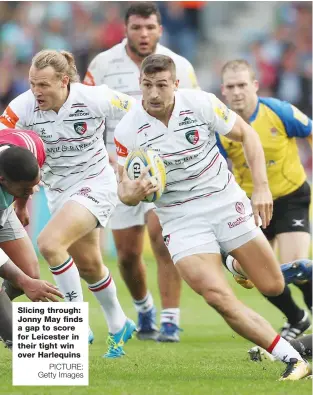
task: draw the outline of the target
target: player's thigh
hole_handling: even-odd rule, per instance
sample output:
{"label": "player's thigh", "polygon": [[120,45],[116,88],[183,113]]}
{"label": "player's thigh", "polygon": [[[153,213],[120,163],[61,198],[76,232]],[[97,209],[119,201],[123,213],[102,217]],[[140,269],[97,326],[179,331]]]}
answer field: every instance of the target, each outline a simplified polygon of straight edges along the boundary
{"label": "player's thigh", "polygon": [[277,253],[278,244],[277,243],[277,238],[275,237],[274,239],[268,240],[269,243],[275,254]]}
{"label": "player's thigh", "polygon": [[17,217],[15,211],[12,209],[0,232],[0,246],[2,249],[15,264],[24,272],[31,277],[35,278],[39,278],[39,267],[38,260],[31,241],[23,226]]}
{"label": "player's thigh", "polygon": [[229,300],[236,299],[225,276],[225,272],[222,265],[220,254],[216,253],[201,253],[186,256],[180,259],[176,263],[176,267],[181,276],[192,289],[204,297],[210,305],[215,306],[228,303]]}
{"label": "player's thigh", "polygon": [[56,212],[56,213],[44,228],[38,238],[38,245],[40,249],[45,247],[48,243],[48,248],[57,248],[58,245],[67,248],[97,227],[98,221],[94,214],[91,211],[81,204],[73,200],[68,200],[61,209]]}
{"label": "player's thigh", "polygon": [[258,235],[246,243],[231,251],[231,255],[239,262],[247,276],[261,292],[270,295],[280,294],[284,287],[284,280],[281,272],[280,267],[273,250],[264,235],[260,231]]}
{"label": "player's thigh", "polygon": [[135,206],[128,206],[120,201],[118,201],[115,209],[109,221],[108,226],[112,231],[116,249],[120,262],[139,261],[141,255],[143,250],[145,225],[145,213],[146,207],[142,202]]}
{"label": "player's thigh", "polygon": [[69,254],[71,255],[75,262],[78,268],[83,268],[92,266],[102,264],[102,257],[100,245],[100,229],[98,228],[93,230],[72,244],[68,249]]}
{"label": "player's thigh", "polygon": [[147,229],[148,229],[150,239],[155,240],[157,240],[161,234],[162,237],[162,227],[161,227],[159,219],[155,212],[151,209],[152,210],[147,211],[146,216]]}
{"label": "player's thigh", "polygon": [[164,239],[162,233],[162,228],[158,217],[154,211],[155,210],[149,210],[146,215],[147,219],[147,227],[152,248],[154,252],[157,256],[159,258],[164,257],[164,256],[168,258],[169,254],[166,246],[164,242]]}
{"label": "player's thigh", "polygon": [[116,178],[113,173],[106,175],[84,180],[70,188],[61,194],[59,194],[54,191],[46,191],[47,199],[52,218],[39,236],[38,244],[44,243],[48,249],[50,237],[50,242],[68,249],[72,244],[95,229],[97,226],[106,227],[117,203]]}
{"label": "player's thigh", "polygon": [[280,259],[282,263],[286,263],[299,259],[303,258],[304,259],[308,258],[309,250],[310,246],[311,238],[310,234],[306,232],[288,232],[286,233],[282,233],[277,235],[277,240],[280,253]]}

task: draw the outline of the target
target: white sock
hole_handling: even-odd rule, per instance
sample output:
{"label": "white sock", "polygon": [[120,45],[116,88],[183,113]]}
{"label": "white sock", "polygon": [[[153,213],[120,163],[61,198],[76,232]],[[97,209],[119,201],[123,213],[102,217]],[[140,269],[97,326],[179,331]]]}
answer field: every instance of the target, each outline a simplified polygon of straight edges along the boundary
{"label": "white sock", "polygon": [[126,322],[127,318],[122,309],[117,297],[117,293],[115,284],[109,272],[106,277],[94,284],[88,284],[89,289],[91,290],[99,302],[104,313],[108,326],[109,332],[113,334],[117,333],[122,329]]}
{"label": "white sock", "polygon": [[83,295],[80,276],[77,268],[71,256],[63,263],[55,267],[50,267],[50,270],[53,275],[56,284],[64,296],[64,301],[69,302],[83,302]]}
{"label": "white sock", "polygon": [[291,358],[295,358],[299,360],[303,360],[303,359],[299,353],[299,352],[294,349],[289,342],[277,335],[270,347],[266,350],[270,353],[275,357],[283,362],[289,362]]}
{"label": "white sock", "polygon": [[148,291],[146,296],[141,300],[133,300],[136,310],[139,313],[145,313],[149,311],[154,307],[154,303],[153,298],[150,292]]}
{"label": "white sock", "polygon": [[[72,257],[70,257],[63,263],[55,267],[50,267],[50,270],[53,275],[54,280],[59,289],[64,296],[64,302],[83,302],[83,295],[80,276],[77,267],[74,262]],[[92,332],[89,326],[89,334]]]}
{"label": "white sock", "polygon": [[180,309],[178,308],[170,308],[166,309],[162,309],[161,313],[160,323],[170,323],[174,324],[178,327],[179,327],[180,315]]}
{"label": "white sock", "polygon": [[243,275],[235,270],[233,263],[234,263],[234,259],[231,255],[227,255],[229,256],[226,259],[226,264],[227,268],[233,275],[238,276],[238,275],[242,277],[243,277]]}

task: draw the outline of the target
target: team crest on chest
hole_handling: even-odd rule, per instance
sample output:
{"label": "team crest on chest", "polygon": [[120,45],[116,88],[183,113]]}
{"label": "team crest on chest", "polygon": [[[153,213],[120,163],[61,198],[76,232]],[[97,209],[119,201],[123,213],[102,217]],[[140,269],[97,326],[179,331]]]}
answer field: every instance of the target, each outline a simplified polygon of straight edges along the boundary
{"label": "team crest on chest", "polygon": [[199,141],[199,134],[198,130],[193,130],[186,132],[186,134],[185,135],[188,142],[194,145]]}
{"label": "team crest on chest", "polygon": [[74,124],[74,128],[75,132],[79,134],[79,135],[83,135],[87,130],[87,123],[85,122],[78,122]]}

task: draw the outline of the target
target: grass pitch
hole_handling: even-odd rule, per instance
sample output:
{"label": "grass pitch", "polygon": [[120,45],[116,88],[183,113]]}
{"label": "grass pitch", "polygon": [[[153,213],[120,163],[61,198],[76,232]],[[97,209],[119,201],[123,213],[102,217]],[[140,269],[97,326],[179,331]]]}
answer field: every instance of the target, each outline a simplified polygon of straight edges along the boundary
{"label": "grass pitch", "polygon": [[[181,306],[181,326],[183,330],[180,344],[160,344],[152,342],[143,342],[133,339],[125,346],[126,356],[117,360],[107,360],[100,357],[106,350],[106,341],[107,331],[102,312],[95,299],[84,285],[85,300],[89,300],[90,323],[95,335],[95,342],[90,348],[89,387],[12,387],[11,353],[0,345],[0,394],[15,395],[123,395],[269,395],[306,395],[312,393],[312,380],[303,380],[299,382],[277,382],[284,365],[279,362],[269,362],[255,363],[249,361],[247,351],[253,345],[233,332],[224,322],[220,316],[186,286],[184,285]],[[238,297],[265,317],[278,329],[284,322],[282,314],[268,302],[255,290],[245,290],[229,278]],[[117,285],[119,298],[127,315],[136,321],[136,315],[126,288],[120,277],[114,261],[109,261],[108,265]],[[160,305],[156,282],[156,268],[153,261],[147,261],[147,268],[150,289],[153,293],[158,310]],[[41,263],[41,277],[52,281],[51,276],[44,263]],[[300,292],[293,286],[292,291],[300,306],[304,306]],[[20,297],[20,301],[27,300]]]}

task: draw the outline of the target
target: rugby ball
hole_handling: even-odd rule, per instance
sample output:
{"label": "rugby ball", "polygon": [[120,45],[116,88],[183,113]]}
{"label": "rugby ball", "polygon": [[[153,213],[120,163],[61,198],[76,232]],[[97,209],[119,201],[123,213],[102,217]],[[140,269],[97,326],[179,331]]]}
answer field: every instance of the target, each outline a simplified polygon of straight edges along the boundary
{"label": "rugby ball", "polygon": [[157,201],[162,195],[164,191],[166,182],[166,172],[164,162],[156,152],[150,149],[145,150],[143,149],[137,149],[130,152],[126,159],[125,167],[128,175],[131,180],[137,179],[141,174],[144,168],[150,165],[150,169],[147,174],[147,178],[151,178],[154,182],[159,184],[160,187],[158,191],[151,194],[147,196],[143,201],[151,203]]}

